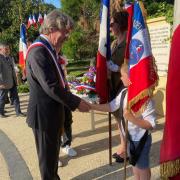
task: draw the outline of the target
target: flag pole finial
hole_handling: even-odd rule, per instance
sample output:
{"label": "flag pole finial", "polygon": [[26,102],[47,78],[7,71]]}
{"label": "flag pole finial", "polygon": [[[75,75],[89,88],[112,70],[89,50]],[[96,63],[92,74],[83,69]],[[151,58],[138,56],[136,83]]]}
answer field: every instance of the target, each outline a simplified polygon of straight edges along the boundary
{"label": "flag pole finial", "polygon": [[20,22],[22,25],[23,20],[22,22],[22,9],[20,5],[19,6],[19,16]]}

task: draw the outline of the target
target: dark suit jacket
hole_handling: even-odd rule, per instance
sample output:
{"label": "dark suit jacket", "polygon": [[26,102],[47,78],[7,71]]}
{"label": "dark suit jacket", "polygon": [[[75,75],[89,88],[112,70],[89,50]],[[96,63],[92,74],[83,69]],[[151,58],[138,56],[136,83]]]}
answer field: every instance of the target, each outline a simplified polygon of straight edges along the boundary
{"label": "dark suit jacket", "polygon": [[15,73],[13,61],[11,57],[5,57],[4,55],[0,54],[0,85],[2,85],[6,88],[4,89],[9,89],[13,87],[14,83],[17,84],[16,74]]}
{"label": "dark suit jacket", "polygon": [[[45,47],[34,47],[29,51],[26,64],[27,70],[27,79],[29,83],[30,87],[30,96],[27,114],[27,122],[30,127],[34,129],[37,129],[45,131],[50,130],[54,130],[54,131],[58,130],[63,126],[64,120],[64,106],[68,106],[71,110],[75,110],[78,107],[80,102],[80,98],[65,90],[60,84],[56,67],[51,56]],[[40,39],[44,40],[43,38]]]}

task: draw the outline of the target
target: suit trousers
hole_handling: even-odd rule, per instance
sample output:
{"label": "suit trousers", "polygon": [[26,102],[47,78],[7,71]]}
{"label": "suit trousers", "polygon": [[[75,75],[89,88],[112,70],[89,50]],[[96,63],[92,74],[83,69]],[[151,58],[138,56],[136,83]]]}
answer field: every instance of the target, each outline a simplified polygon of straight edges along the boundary
{"label": "suit trousers", "polygon": [[33,131],[35,139],[37,153],[39,162],[39,166],[42,180],[60,180],[60,178],[58,175],[58,162],[59,158],[60,142],[60,131],[53,131],[55,130],[48,131],[44,131],[36,129],[33,129]]}
{"label": "suit trousers", "polygon": [[19,98],[18,94],[17,87],[15,84],[10,90],[9,88],[10,98],[10,99],[12,103],[15,107],[16,115],[20,114],[21,113],[20,104]]}
{"label": "suit trousers", "polygon": [[0,89],[0,114],[3,115],[4,115],[4,111],[5,103],[8,91],[8,89]]}

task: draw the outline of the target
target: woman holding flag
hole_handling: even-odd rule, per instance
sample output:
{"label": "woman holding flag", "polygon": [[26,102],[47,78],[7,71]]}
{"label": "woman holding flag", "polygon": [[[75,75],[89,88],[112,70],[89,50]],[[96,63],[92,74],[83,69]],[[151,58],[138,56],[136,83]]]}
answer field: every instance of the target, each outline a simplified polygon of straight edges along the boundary
{"label": "woman holding flag", "polygon": [[[115,38],[116,39],[112,42],[111,49],[111,53],[112,53],[110,62],[109,60],[108,63],[108,67],[110,74],[110,87],[111,87],[110,91],[111,100],[116,97],[116,96],[120,90],[124,87],[122,82],[120,78],[120,72],[119,70],[124,61],[125,50],[126,46],[126,34],[128,23],[128,15],[127,11],[121,11],[117,12],[115,11],[112,15],[110,24],[110,28],[111,32]],[[116,162],[122,162],[125,160],[120,156],[123,156],[124,149],[122,148],[125,147],[121,144],[123,143],[122,141],[119,147],[117,152],[113,154],[113,158],[117,159],[116,160]],[[122,136],[121,130],[119,125],[120,121],[119,116],[119,110],[115,111],[117,112],[113,112],[113,116],[114,115],[119,127],[120,131],[120,136]]]}

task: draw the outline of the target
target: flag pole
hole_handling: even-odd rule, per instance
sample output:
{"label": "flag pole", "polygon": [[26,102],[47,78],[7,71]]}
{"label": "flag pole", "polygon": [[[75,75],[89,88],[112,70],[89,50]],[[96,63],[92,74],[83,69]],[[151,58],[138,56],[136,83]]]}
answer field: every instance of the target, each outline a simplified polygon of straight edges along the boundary
{"label": "flag pole", "polygon": [[109,111],[108,115],[109,123],[109,165],[112,165],[112,132],[111,129],[112,131],[111,120],[111,114]]}
{"label": "flag pole", "polygon": [[19,4],[19,14],[20,24],[22,24],[22,6],[21,8]]}
{"label": "flag pole", "polygon": [[128,134],[128,120],[126,120],[125,123],[125,150],[124,163],[124,180],[126,180],[127,174],[126,168],[127,164],[127,144],[128,140],[127,142]]}
{"label": "flag pole", "polygon": [[[112,125],[111,121],[112,123],[111,113],[108,113],[109,130],[109,165],[112,165]],[[122,10],[122,7],[121,6],[124,0],[114,0],[113,2],[111,1],[113,3],[110,3],[111,8],[109,10],[109,18],[110,16],[110,11],[118,11]],[[110,100],[110,93],[109,95],[109,99],[108,103]],[[109,86],[110,85],[110,81],[108,81]]]}
{"label": "flag pole", "polygon": [[[111,114],[109,111],[108,115],[109,129],[109,165],[112,165],[112,121]],[[110,27],[110,12],[111,14],[110,10],[111,12],[110,7],[110,1],[109,4],[108,15],[107,19],[108,17],[107,22],[107,41],[108,43],[109,42],[108,44],[107,42],[107,57],[108,57],[107,60],[110,60],[111,54],[110,46],[110,29],[108,27]],[[108,89],[108,103],[110,100],[110,92]],[[108,87],[110,87],[110,81],[109,79],[107,82],[107,85],[109,85]]]}

